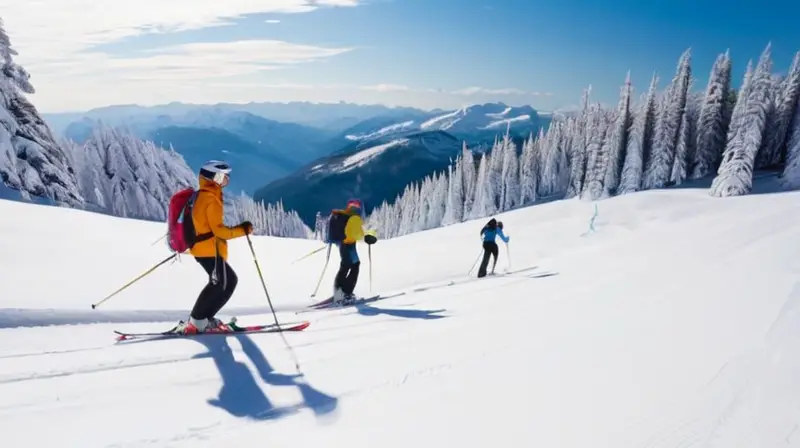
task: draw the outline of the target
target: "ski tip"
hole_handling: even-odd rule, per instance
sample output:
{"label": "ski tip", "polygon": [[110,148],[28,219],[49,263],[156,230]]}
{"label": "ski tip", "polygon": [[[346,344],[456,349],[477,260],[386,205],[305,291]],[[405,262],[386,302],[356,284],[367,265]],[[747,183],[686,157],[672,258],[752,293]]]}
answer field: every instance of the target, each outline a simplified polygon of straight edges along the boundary
{"label": "ski tip", "polygon": [[289,329],[289,330],[294,331],[301,331],[309,327],[311,323],[312,322],[307,321],[297,325],[290,328]]}

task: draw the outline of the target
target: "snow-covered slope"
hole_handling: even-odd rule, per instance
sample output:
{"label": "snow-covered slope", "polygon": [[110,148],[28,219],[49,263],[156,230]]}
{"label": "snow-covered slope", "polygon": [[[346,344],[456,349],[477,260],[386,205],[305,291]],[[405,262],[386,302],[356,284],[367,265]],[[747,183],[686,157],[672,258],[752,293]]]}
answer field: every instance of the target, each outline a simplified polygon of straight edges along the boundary
{"label": "snow-covered slope", "polygon": [[[0,329],[0,431],[8,445],[100,447],[230,445],[386,447],[433,446],[474,447],[766,447],[799,445],[800,395],[800,260],[799,193],[763,194],[723,199],[709,197],[706,189],[650,190],[599,202],[594,233],[584,236],[594,205],[576,200],[549,203],[500,215],[512,243],[502,247],[498,271],[538,265],[537,269],[466,282],[466,275],[479,250],[477,234],[484,219],[378,242],[369,261],[365,246],[358,294],[373,291],[404,294],[356,308],[294,315],[293,311],[307,304],[323,263],[324,252],[294,265],[290,262],[316,248],[319,242],[256,237],[254,243],[269,291],[282,321],[311,320],[306,332],[285,335],[300,363],[303,376],[294,371],[292,356],[278,335],[202,338],[114,345],[111,329],[163,329],[187,312],[206,277],[192,259],[162,267],[93,311],[89,306],[165,257],[163,247],[149,244],[163,233],[162,225],[12,202],[0,202],[0,233],[12,235],[0,253],[3,306],[0,317],[5,327],[27,316],[27,327]],[[241,307],[263,307],[265,300],[246,241],[233,241],[231,260],[241,282],[227,309],[245,322],[271,321],[271,315],[246,315]],[[328,292],[339,259],[334,255],[322,284]]]}

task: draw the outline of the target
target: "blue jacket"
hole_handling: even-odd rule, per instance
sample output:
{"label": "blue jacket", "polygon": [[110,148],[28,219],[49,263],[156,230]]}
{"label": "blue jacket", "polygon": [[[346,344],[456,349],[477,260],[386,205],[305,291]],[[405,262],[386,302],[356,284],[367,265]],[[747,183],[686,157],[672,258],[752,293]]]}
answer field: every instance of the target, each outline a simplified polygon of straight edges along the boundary
{"label": "blue jacket", "polygon": [[502,229],[498,227],[494,230],[486,228],[483,231],[483,242],[495,242],[496,237],[499,236],[504,242],[508,243],[509,237],[505,236]]}

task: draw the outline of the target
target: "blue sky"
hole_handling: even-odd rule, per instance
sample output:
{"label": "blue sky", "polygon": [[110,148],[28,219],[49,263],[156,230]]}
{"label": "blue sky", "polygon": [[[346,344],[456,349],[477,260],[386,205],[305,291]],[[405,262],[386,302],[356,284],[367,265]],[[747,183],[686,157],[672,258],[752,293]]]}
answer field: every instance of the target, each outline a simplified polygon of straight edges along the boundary
{"label": "blue sky", "polygon": [[[182,10],[178,0],[167,15],[159,12],[160,1],[144,0],[136,5],[150,13],[141,13],[117,0],[109,1],[107,11],[86,10],[89,0],[51,0],[51,10],[69,8],[78,25],[49,24],[31,12],[14,11],[4,16],[11,39],[39,92],[34,101],[44,111],[70,110],[124,103],[153,104],[177,101],[198,103],[260,101],[338,101],[449,108],[475,102],[502,101],[549,110],[574,106],[586,85],[593,85],[593,100],[614,104],[626,73],[630,69],[637,95],[646,89],[653,71],[660,73],[662,88],[674,74],[677,59],[686,48],[691,48],[696,90],[703,88],[715,56],[730,48],[734,63],[734,84],[739,85],[748,58],[756,59],[771,40],[775,72],[785,72],[800,44],[800,28],[793,22],[800,13],[800,5],[784,4],[764,9],[765,2],[746,0],[738,2],[673,0],[668,2],[559,0],[554,2],[511,0],[498,1],[414,0],[325,0],[318,3],[341,3],[343,7],[320,7],[303,13],[305,0],[271,0],[272,6],[257,8],[242,0],[230,0],[225,8],[206,0],[197,0]],[[36,29],[43,33],[60,31],[63,52],[42,35],[33,36]],[[52,12],[53,22],[64,22],[63,13]],[[224,25],[208,23],[208,16],[227,21]],[[143,32],[143,27],[164,27],[160,32]],[[115,18],[102,23],[114,10]],[[173,33],[174,27],[191,28]]]}

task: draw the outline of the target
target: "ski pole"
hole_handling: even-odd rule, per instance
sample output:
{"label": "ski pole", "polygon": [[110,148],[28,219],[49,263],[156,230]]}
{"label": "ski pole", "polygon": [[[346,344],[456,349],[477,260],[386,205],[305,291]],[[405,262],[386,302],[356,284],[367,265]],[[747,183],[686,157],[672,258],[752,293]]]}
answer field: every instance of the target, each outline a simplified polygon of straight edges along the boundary
{"label": "ski pole", "polygon": [[151,246],[155,246],[154,245],[162,240],[167,237],[168,233],[169,232],[167,232],[158,239],[151,243]]}
{"label": "ski pole", "polygon": [[316,249],[313,251],[304,256],[293,261],[293,264],[303,260],[325,249],[325,245],[324,245],[317,249]]}
{"label": "ski pole", "polygon": [[507,253],[508,263],[508,268],[507,268],[510,272],[512,264],[511,263],[510,251],[510,247],[509,243],[505,242],[506,249]]}
{"label": "ski pole", "polygon": [[328,243],[328,249],[326,257],[326,259],[322,272],[313,293],[312,292],[311,297],[315,297],[318,291],[320,286],[329,262],[332,244]]}
{"label": "ski pole", "polygon": [[371,245],[368,245],[368,249],[369,269],[369,275],[370,293],[372,293],[372,264],[371,249]]}
{"label": "ski pole", "polygon": [[175,253],[160,262],[134,279],[103,299],[96,303],[91,305],[92,309],[94,309],[98,306],[103,303],[130,286],[134,283],[151,273],[159,267],[177,256],[177,253]]}
{"label": "ski pole", "polygon": [[479,252],[477,257],[476,258],[476,259],[471,266],[471,267],[467,274],[469,276],[477,263],[480,259],[483,250],[482,248]]}
{"label": "ski pole", "polygon": [[299,362],[293,349],[286,339],[284,333],[281,328],[268,292],[256,254],[250,238],[249,234],[246,234],[247,241],[250,248],[254,263],[269,305],[277,328],[287,348],[290,351],[294,361],[297,372],[302,373],[300,369]]}

